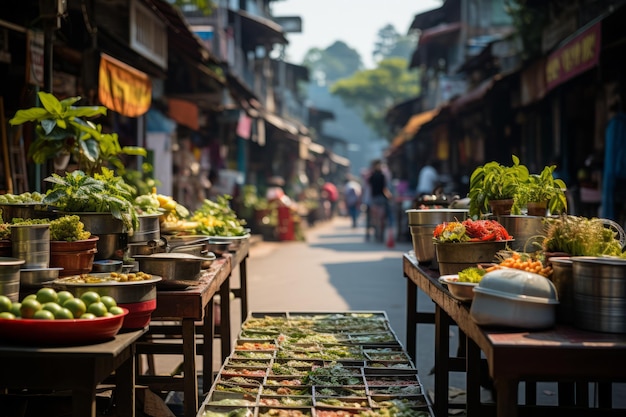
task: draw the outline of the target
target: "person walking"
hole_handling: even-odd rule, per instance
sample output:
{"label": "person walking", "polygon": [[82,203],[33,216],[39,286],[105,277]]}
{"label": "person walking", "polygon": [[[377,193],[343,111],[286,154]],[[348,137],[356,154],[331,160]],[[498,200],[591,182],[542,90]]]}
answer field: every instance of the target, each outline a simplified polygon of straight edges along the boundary
{"label": "person walking", "polygon": [[349,175],[345,183],[343,192],[344,196],[344,200],[346,205],[347,212],[352,222],[352,228],[356,228],[360,209],[362,193],[362,188],[359,182]]}
{"label": "person walking", "polygon": [[[382,242],[384,234],[384,229],[386,221],[390,215],[390,210],[389,201],[391,198],[391,193],[388,187],[387,178],[382,169],[382,160],[375,160],[372,164],[372,171],[368,179],[368,184],[370,188],[370,193],[371,202],[370,213],[371,219],[370,224],[375,230],[375,236],[377,240]],[[366,230],[366,240],[369,240],[369,226]]]}

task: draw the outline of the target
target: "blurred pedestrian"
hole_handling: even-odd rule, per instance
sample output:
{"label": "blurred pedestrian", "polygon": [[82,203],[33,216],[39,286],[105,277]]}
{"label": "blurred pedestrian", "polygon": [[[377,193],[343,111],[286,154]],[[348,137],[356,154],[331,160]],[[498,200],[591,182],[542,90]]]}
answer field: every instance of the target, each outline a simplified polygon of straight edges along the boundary
{"label": "blurred pedestrian", "polygon": [[[374,226],[377,240],[382,241],[384,224],[390,217],[391,211],[389,202],[392,196],[388,186],[387,176],[383,172],[382,160],[373,160],[372,166],[372,170],[368,180],[371,201],[370,206],[370,223],[368,226]],[[366,240],[369,240],[369,227],[366,230]]]}
{"label": "blurred pedestrian", "polygon": [[321,191],[327,207],[327,219],[331,219],[335,215],[338,201],[339,199],[339,192],[336,186],[330,181],[326,181],[322,186]]}
{"label": "blurred pedestrian", "polygon": [[438,170],[438,161],[434,160],[429,160],[422,168],[419,173],[418,178],[418,183],[416,189],[417,198],[425,195],[432,195],[435,189],[440,183],[440,176]]}
{"label": "blurred pedestrian", "polygon": [[355,228],[357,227],[357,222],[360,209],[362,193],[362,188],[359,182],[351,176],[349,175],[345,183],[344,188],[344,199],[346,206],[348,214],[352,221],[352,227]]}
{"label": "blurred pedestrian", "polygon": [[620,94],[616,92],[614,100],[609,109],[611,117],[607,125],[605,132],[605,146],[604,163],[601,192],[602,197],[600,217],[618,221],[622,226],[626,220],[626,114],[624,111]]}

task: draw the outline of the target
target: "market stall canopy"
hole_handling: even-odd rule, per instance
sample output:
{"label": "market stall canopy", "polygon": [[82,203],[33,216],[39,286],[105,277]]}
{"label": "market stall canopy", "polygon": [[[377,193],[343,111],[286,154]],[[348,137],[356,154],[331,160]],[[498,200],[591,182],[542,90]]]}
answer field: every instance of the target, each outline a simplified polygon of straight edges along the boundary
{"label": "market stall canopy", "polygon": [[99,74],[99,86],[98,90],[99,100],[104,107],[128,117],[138,117],[147,112],[151,104],[151,96],[152,90],[151,81],[148,75],[116,59],[105,54],[101,54]]}
{"label": "market stall canopy", "polygon": [[168,98],[168,113],[169,117],[178,123],[187,127],[193,130],[199,130],[199,110],[197,105],[190,101],[174,98]]}
{"label": "market stall canopy", "polygon": [[393,139],[391,147],[396,148],[400,146],[404,143],[412,139],[422,126],[430,121],[439,114],[440,109],[438,107],[434,109],[417,114],[411,117],[406,125],[402,129],[398,135]]}

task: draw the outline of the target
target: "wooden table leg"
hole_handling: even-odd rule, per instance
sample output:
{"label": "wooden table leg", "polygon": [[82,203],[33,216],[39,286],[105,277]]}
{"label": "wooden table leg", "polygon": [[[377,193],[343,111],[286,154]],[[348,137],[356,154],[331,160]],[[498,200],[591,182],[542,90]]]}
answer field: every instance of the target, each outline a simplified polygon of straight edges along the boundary
{"label": "wooden table leg", "polygon": [[449,366],[449,328],[451,320],[447,314],[436,304],[435,313],[435,363],[434,392],[435,396],[434,403],[435,415],[439,417],[448,415]]}
{"label": "wooden table leg", "polygon": [[417,346],[416,340],[417,334],[417,322],[416,318],[417,310],[417,286],[410,278],[406,277],[407,281],[407,289],[406,326],[406,349],[416,367],[417,350],[416,352]]}
{"label": "wooden table leg", "polygon": [[247,292],[247,256],[239,263],[240,285],[239,289],[240,293],[241,307],[241,322],[243,323],[247,317],[248,313]]}
{"label": "wooden table leg", "polygon": [[496,403],[497,417],[517,417],[518,413],[518,381],[511,379],[504,379],[500,378],[495,380],[495,383],[497,395]]}
{"label": "wooden table leg", "polygon": [[202,331],[203,341],[201,350],[202,354],[202,373],[203,377],[202,382],[202,393],[208,393],[212,384],[213,378],[213,351],[214,329],[214,313],[213,315],[214,301],[212,297],[211,299],[205,308],[204,320],[201,327]]}
{"label": "wooden table leg", "polygon": [[480,387],[481,373],[481,351],[477,344],[470,338],[465,338],[466,340],[466,386],[466,396],[467,400],[466,405],[466,411],[467,417],[482,416],[481,403],[481,391]]}
{"label": "wooden table leg", "polygon": [[116,398],[117,412],[120,417],[135,417],[135,403],[136,399],[135,384],[135,350],[134,345],[129,348],[131,352],[130,357],[121,364],[115,372],[116,384]]}
{"label": "wooden table leg", "polygon": [[96,417],[96,403],[95,398],[96,396],[95,387],[92,382],[79,387],[74,387],[72,390],[72,412],[73,417]]}
{"label": "wooden table leg", "polygon": [[182,319],[182,326],[183,350],[184,394],[184,408],[185,416],[196,416],[198,409],[198,381],[196,373],[196,351],[195,328],[195,321],[192,319]]}
{"label": "wooden table leg", "polygon": [[232,344],[231,339],[230,305],[230,283],[231,275],[228,276],[219,289],[221,310],[220,311],[221,317],[220,321],[221,343],[221,357],[223,363],[230,353]]}

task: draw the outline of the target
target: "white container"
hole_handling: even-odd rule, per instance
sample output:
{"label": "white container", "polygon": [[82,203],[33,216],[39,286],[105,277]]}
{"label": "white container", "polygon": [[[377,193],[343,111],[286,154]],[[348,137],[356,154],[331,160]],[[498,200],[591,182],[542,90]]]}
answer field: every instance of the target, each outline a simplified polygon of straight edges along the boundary
{"label": "white container", "polygon": [[474,297],[470,311],[471,318],[478,324],[482,326],[497,326],[530,329],[540,329],[554,326],[558,302],[556,288],[550,280],[540,275],[515,269],[500,269],[485,274],[479,284],[474,289]]}

